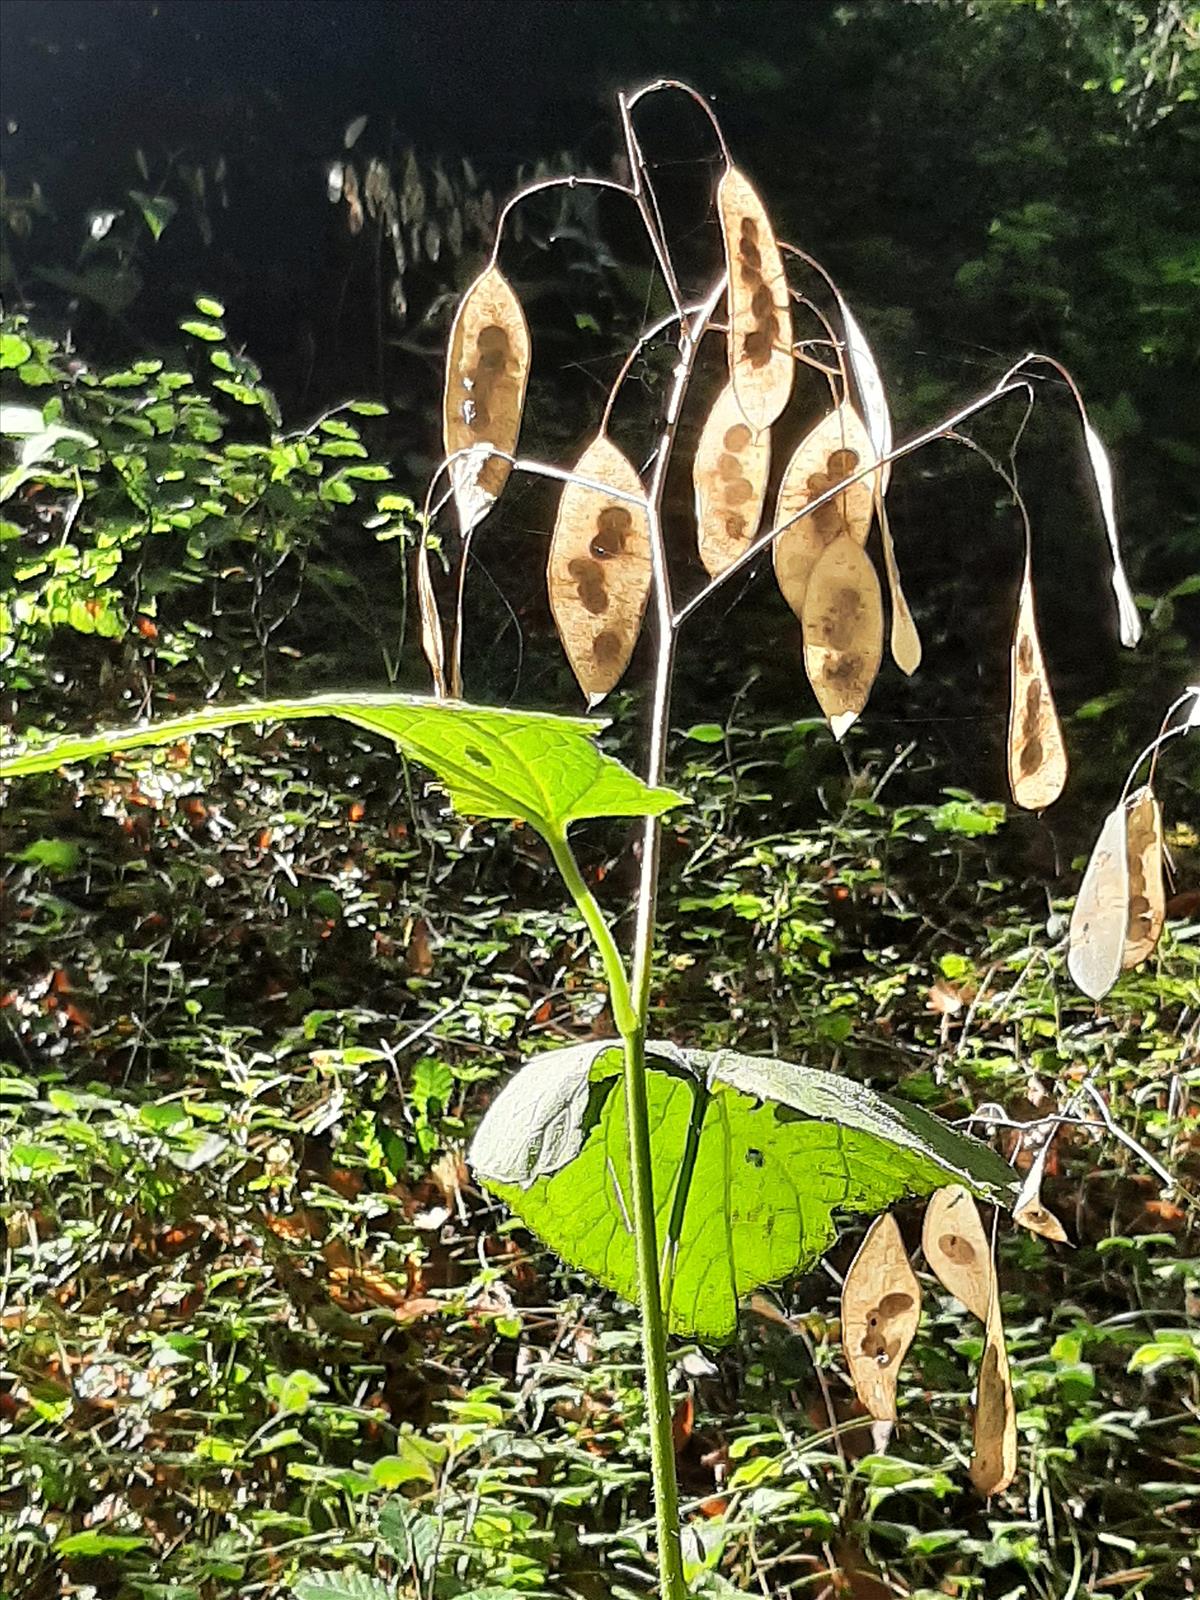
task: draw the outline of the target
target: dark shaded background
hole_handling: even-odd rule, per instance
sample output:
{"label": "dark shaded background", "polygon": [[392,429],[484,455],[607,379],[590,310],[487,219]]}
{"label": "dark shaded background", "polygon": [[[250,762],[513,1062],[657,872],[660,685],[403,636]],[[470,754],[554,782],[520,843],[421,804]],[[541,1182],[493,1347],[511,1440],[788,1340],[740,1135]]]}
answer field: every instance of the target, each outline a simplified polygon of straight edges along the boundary
{"label": "dark shaded background", "polygon": [[[175,0],[10,0],[2,10],[3,169],[9,194],[39,183],[48,208],[17,252],[20,292],[43,318],[64,318],[93,359],[168,343],[198,289],[220,295],[237,338],[262,362],[292,421],[347,393],[384,394],[394,409],[378,440],[416,494],[436,452],[439,354],[455,296],[478,267],[478,247],[412,275],[405,318],[392,317],[372,229],[352,239],[324,184],[348,121],[370,116],[354,155],[452,163],[464,155],[499,195],[539,159],[603,173],[618,159],[612,93],[664,72],[685,77],[713,97],[734,151],[768,198],[781,233],[820,255],[843,285],[876,345],[901,433],[923,424],[988,383],[1024,348],[1049,350],[1075,370],[1117,466],[1124,541],[1136,590],[1159,601],[1136,659],[1117,646],[1105,547],[1071,407],[1050,385],[1021,445],[1020,475],[1036,528],[1039,615],[1062,712],[1095,711],[1068,731],[1080,767],[1067,802],[1112,787],[1112,763],[1139,748],[1195,668],[1200,596],[1162,597],[1200,570],[1197,446],[1198,118],[1166,56],[1119,93],[1148,37],[1125,0],[1076,0],[1039,9],[1007,0],[779,4],[772,0],[473,0],[459,5]],[[896,470],[891,500],[900,556],[926,644],[926,668],[912,685],[887,670],[873,700],[872,735],[886,744],[918,738],[946,780],[1001,794],[1006,662],[1020,558],[1018,524],[1000,485],[975,458],[944,444]],[[561,461],[580,447],[625,343],[652,300],[643,247],[617,204],[582,213],[576,239],[553,239],[555,216],[529,206],[529,233],[505,246],[505,262],[529,308],[538,350],[524,443]],[[553,502],[536,484],[511,492],[478,558],[496,584],[473,584],[479,695],[561,704],[572,695],[553,644],[529,534],[545,535]],[[182,213],[137,263],[144,287],[119,318],[47,284],[38,267],[77,255],[90,207],[127,204],[137,148],[170,190],[173,163],[225,161],[225,205],[209,195],[210,241]],[[796,630],[769,583],[758,582],[734,611],[713,606],[683,662],[680,715],[723,716],[729,697],[758,673],[752,704],[765,715],[809,715]],[[667,98],[648,105],[640,126],[689,275],[701,287],[715,261],[712,140],[695,107]],[[1003,450],[1020,417],[1011,408],[978,435]],[[676,540],[686,545],[689,491],[681,479],[673,499]],[[629,417],[629,449],[649,440],[653,419]]]}

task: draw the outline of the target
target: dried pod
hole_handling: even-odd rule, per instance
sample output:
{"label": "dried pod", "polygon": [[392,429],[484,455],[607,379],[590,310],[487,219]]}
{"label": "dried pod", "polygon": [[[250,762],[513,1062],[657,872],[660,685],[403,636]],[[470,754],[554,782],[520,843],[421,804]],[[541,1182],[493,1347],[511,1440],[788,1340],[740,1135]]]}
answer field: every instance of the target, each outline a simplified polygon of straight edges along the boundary
{"label": "dried pod", "polygon": [[[883,458],[891,451],[894,440],[890,413],[882,380],[874,355],[857,321],[839,294],[838,299],[844,325],[847,353],[863,409],[867,431],[877,458]],[[902,585],[884,499],[891,474],[891,462],[885,462],[881,468],[876,491],[876,503],[892,610],[890,645],[893,658],[904,674],[912,676],[921,662],[921,643]]]}
{"label": "dried pod", "polygon": [[1103,443],[1084,417],[1085,442],[1098,494],[1113,561],[1111,580],[1118,607],[1119,633],[1122,644],[1130,648],[1135,647],[1141,636],[1142,628],[1140,618],[1121,559],[1116,519],[1113,474]]}
{"label": "dried pod", "polygon": [[1128,895],[1128,921],[1122,959],[1122,968],[1133,968],[1148,958],[1158,942],[1165,916],[1165,892],[1163,874],[1163,838],[1161,810],[1150,786],[1146,784],[1126,801]]}
{"label": "dried pod", "polygon": [[982,1322],[986,1323],[993,1289],[994,1275],[990,1246],[974,1201],[968,1190],[960,1185],[950,1185],[937,1190],[928,1202],[923,1223],[922,1246],[928,1265],[946,1289]]}
{"label": "dried pod", "polygon": [[865,551],[852,537],[845,533],[823,552],[808,581],[802,614],[805,668],[816,697],[836,739],[840,740],[865,706],[879,669],[883,645],[883,607],[878,577]]}
{"label": "dried pod", "polygon": [[720,392],[702,429],[694,458],[693,469],[699,554],[709,574],[716,577],[743,553],[759,529],[770,464],[770,433],[765,429],[756,435],[746,422],[731,385]]}
{"label": "dried pod", "polygon": [[1125,803],[1118,803],[1105,821],[1085,871],[1070,921],[1068,941],[1068,969],[1075,984],[1095,1001],[1101,999],[1112,987],[1121,972],[1130,919],[1130,891],[1127,846],[1127,813]]}
{"label": "dried pod", "polygon": [[841,1331],[847,1364],[857,1395],[872,1417],[883,1422],[896,1420],[896,1393],[898,1370],[915,1334],[920,1316],[920,1287],[910,1265],[899,1228],[890,1213],[874,1220],[844,1279],[841,1300]]}
{"label": "dried pod", "polygon": [[767,213],[757,194],[744,175],[732,166],[725,172],[718,187],[717,203],[727,263],[729,316],[728,361],[733,388],[745,420],[756,434],[771,425],[785,408],[793,380],[792,329],[789,293],[781,257]]}
{"label": "dried pod", "polygon": [[1025,1176],[1013,1208],[1013,1219],[1019,1225],[1040,1236],[1059,1243],[1069,1242],[1061,1222],[1044,1204],[1041,1197],[1041,1187],[1048,1158],[1053,1142],[1053,1133],[1042,1146]]}
{"label": "dried pod", "polygon": [[[851,405],[845,403],[828,415],[800,442],[788,463],[781,480],[775,516],[776,527],[790,521],[810,503],[874,457],[871,440],[861,419]],[[796,615],[802,618],[809,576],[825,548],[846,532],[861,546],[867,542],[879,473],[866,475],[814,512],[799,519],[775,540],[773,557],[778,585]]]}
{"label": "dried pod", "polygon": [[446,373],[443,416],[444,451],[447,458],[464,449],[473,453],[454,461],[449,469],[462,533],[465,537],[490,509],[503,488],[511,469],[509,461],[489,452],[492,446],[510,456],[516,450],[530,362],[530,334],[519,301],[499,270],[490,265],[468,289],[458,309],[451,332]]}
{"label": "dried pod", "polygon": [[633,465],[603,433],[590,444],[574,468],[576,476],[619,491],[616,496],[578,483],[568,484],[561,498],[550,548],[548,574],[550,602],[559,636],[580,686],[593,706],[619,682],[633,652],[650,592],[652,576],[648,518],[644,508],[624,497],[643,495],[643,487]]}
{"label": "dried pod", "polygon": [[1017,1470],[1017,1441],[1014,1399],[998,1299],[995,1295],[986,1318],[985,1348],[978,1376],[973,1436],[973,1453],[969,1471],[972,1484],[980,1495],[986,1498],[1003,1491],[1012,1482]]}
{"label": "dried pod", "polygon": [[1066,750],[1037,633],[1031,570],[1027,555],[1022,581],[1011,661],[1011,695],[1008,737],[1008,766],[1011,791],[1017,804],[1029,810],[1044,810],[1061,795],[1067,776]]}
{"label": "dried pod", "polygon": [[445,698],[448,692],[445,670],[445,648],[443,631],[429,566],[428,545],[422,540],[417,553],[416,581],[422,648],[430,667],[437,698]]}

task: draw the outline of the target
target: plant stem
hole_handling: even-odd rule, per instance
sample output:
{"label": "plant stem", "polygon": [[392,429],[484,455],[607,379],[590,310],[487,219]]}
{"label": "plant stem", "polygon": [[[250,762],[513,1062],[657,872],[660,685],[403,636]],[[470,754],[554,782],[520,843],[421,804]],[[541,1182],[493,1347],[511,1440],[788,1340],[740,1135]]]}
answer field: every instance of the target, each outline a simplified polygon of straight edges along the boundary
{"label": "plant stem", "polygon": [[592,892],[584,880],[564,830],[544,833],[555,863],[594,940],[603,965],[613,1013],[614,1023],[623,1040],[636,1031],[638,1019],[631,1002],[630,990],[623,963],[612,933]]}

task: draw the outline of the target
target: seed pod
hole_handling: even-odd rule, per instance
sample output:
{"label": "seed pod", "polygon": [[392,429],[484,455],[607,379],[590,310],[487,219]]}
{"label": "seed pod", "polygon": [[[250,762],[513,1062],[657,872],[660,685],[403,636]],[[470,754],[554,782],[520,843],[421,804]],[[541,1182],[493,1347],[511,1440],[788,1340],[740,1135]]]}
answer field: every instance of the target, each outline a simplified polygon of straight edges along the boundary
{"label": "seed pod", "polygon": [[1075,984],[1092,999],[1099,1000],[1111,989],[1121,971],[1130,921],[1130,891],[1127,846],[1127,810],[1120,802],[1106,819],[1089,860],[1073,910],[1069,928],[1068,969]]}
{"label": "seed pod", "polygon": [[975,1204],[968,1190],[960,1185],[950,1185],[937,1190],[928,1202],[923,1223],[922,1246],[928,1265],[946,1289],[982,1322],[986,1324],[994,1277],[990,1246]]}
{"label": "seed pod", "polygon": [[448,692],[445,671],[445,647],[441,621],[429,566],[428,545],[422,540],[417,553],[417,594],[421,628],[421,644],[433,677],[435,693],[438,698],[445,698]]}
{"label": "seed pod", "polygon": [[875,1420],[894,1421],[896,1417],[896,1394],[898,1371],[915,1334],[920,1316],[920,1287],[910,1265],[899,1229],[891,1214],[884,1214],[873,1222],[844,1279],[841,1300],[841,1325],[843,1346],[849,1371],[859,1398]]}
{"label": "seed pod", "polygon": [[1008,736],[1008,765],[1010,786],[1015,802],[1024,808],[1041,811],[1054,802],[1063,791],[1068,769],[1066,751],[1037,632],[1031,571],[1027,554],[1023,576],[1011,660],[1011,697]]}
{"label": "seed pod", "polygon": [[824,551],[809,578],[802,613],[805,665],[808,678],[836,739],[840,740],[863,709],[880,667],[883,644],[883,604],[878,578],[865,550],[845,533]]}
{"label": "seed pod", "polygon": [[1128,921],[1122,959],[1122,968],[1137,967],[1152,953],[1160,936],[1165,916],[1165,893],[1163,877],[1163,843],[1161,809],[1150,787],[1146,785],[1126,800],[1127,864],[1129,891]]}
{"label": "seed pod", "polygon": [[759,529],[770,464],[770,433],[765,429],[756,436],[746,421],[730,384],[718,396],[703,427],[694,458],[693,469],[699,554],[709,574],[716,577],[742,553]]}
{"label": "seed pod", "polygon": [[465,537],[491,508],[507,481],[511,463],[488,452],[491,445],[511,456],[516,448],[530,363],[530,334],[519,302],[502,274],[493,265],[474,281],[461,302],[451,331],[444,397],[444,450],[447,458],[464,449],[474,452],[455,461],[449,469],[462,533]]}
{"label": "seed pod", "polygon": [[764,206],[745,176],[732,166],[725,173],[718,187],[717,202],[727,263],[729,316],[728,361],[732,384],[743,416],[755,434],[770,426],[785,408],[793,381],[792,328],[789,294],[781,256]]}
{"label": "seed pod", "polygon": [[1122,562],[1116,521],[1113,476],[1108,457],[1102,442],[1085,417],[1084,422],[1085,443],[1097,490],[1113,562],[1111,580],[1118,607],[1119,633],[1122,644],[1130,648],[1136,646],[1142,634],[1141,621]]}
{"label": "seed pod", "polygon": [[[797,446],[782,476],[775,515],[775,526],[780,526],[864,463],[874,459],[872,444],[862,421],[852,406],[845,403],[824,418]],[[780,589],[797,616],[802,618],[806,590],[811,572],[825,548],[845,532],[861,546],[867,542],[878,476],[875,472],[858,481],[816,511],[795,522],[774,542],[774,567]]]}
{"label": "seed pod", "polygon": [[1053,1143],[1053,1132],[1043,1145],[1031,1165],[1023,1181],[1013,1209],[1013,1222],[1040,1236],[1061,1243],[1069,1242],[1061,1221],[1042,1203],[1041,1188],[1047,1160]]}
{"label": "seed pod", "polygon": [[1012,1482],[1017,1470],[1017,1442],[1014,1401],[998,1297],[994,1292],[986,1323],[984,1352],[978,1376],[973,1436],[974,1444],[969,1476],[978,1493],[985,1498],[1001,1492]]}
{"label": "seed pod", "polygon": [[[598,489],[570,482],[561,497],[549,554],[548,583],[551,607],[562,644],[589,705],[595,705],[617,684],[627,667],[639,633],[650,590],[652,576],[648,520],[644,508]],[[643,487],[632,464],[603,433],[588,446],[575,467],[576,476],[611,487],[625,496],[643,496]]]}

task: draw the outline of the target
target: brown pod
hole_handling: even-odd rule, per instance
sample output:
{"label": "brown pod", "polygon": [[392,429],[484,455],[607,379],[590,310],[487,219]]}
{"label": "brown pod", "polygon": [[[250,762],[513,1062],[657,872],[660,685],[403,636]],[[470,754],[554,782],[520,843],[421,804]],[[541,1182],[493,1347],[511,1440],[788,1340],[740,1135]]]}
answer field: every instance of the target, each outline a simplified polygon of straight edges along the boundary
{"label": "brown pod", "polygon": [[1114,986],[1122,968],[1130,921],[1130,890],[1127,838],[1127,809],[1120,802],[1107,817],[1092,852],[1073,908],[1068,935],[1068,969],[1074,982],[1088,996],[1098,1001]]}
{"label": "brown pod", "polygon": [[461,530],[465,536],[486,516],[505,485],[511,469],[510,461],[488,453],[489,445],[511,456],[516,450],[530,365],[530,338],[523,311],[510,285],[495,266],[489,266],[471,285],[460,304],[451,331],[444,392],[443,437],[446,458],[466,449],[474,453],[454,461],[449,469]]}
{"label": "brown pod", "polygon": [[929,1267],[945,1288],[982,1322],[987,1322],[994,1277],[991,1249],[974,1201],[969,1191],[962,1185],[950,1185],[936,1191],[927,1204],[923,1225],[922,1246]]}
{"label": "brown pod", "polygon": [[1017,1472],[1017,1442],[1015,1406],[1003,1329],[1000,1318],[998,1296],[994,1296],[986,1323],[985,1346],[978,1376],[973,1435],[973,1453],[968,1474],[977,1492],[985,1498],[1001,1492],[1011,1484]]}
{"label": "brown pod", "polygon": [[1022,580],[1010,670],[1011,697],[1008,736],[1008,770],[1012,795],[1017,804],[1026,809],[1041,811],[1053,803],[1062,792],[1068,771],[1066,751],[1037,632],[1032,577],[1027,557]]}
{"label": "brown pod", "polygon": [[809,577],[802,613],[805,667],[813,690],[836,739],[840,740],[864,708],[881,664],[884,631],[882,595],[876,571],[863,548],[845,533],[824,551]]}
{"label": "brown pod", "polygon": [[423,539],[418,550],[416,572],[416,586],[421,629],[421,644],[432,674],[436,697],[445,698],[448,692],[445,668],[445,646],[441,620],[430,570],[428,546]]}
{"label": "brown pod", "polygon": [[[638,636],[650,592],[652,577],[648,519],[644,508],[598,489],[570,482],[561,497],[547,564],[549,595],[556,626],[573,671],[591,706],[597,703],[618,683],[627,667]],[[625,496],[643,496],[643,487],[633,465],[603,433],[588,446],[574,469],[577,476],[613,488]]]}
{"label": "brown pod", "polygon": [[859,1398],[875,1420],[894,1421],[896,1417],[896,1393],[899,1368],[912,1341],[920,1319],[920,1286],[910,1265],[899,1229],[891,1214],[883,1214],[873,1222],[844,1279],[841,1298],[841,1326],[843,1346],[850,1375]]}
{"label": "brown pod", "polygon": [[[812,571],[825,548],[846,532],[861,546],[867,542],[880,474],[876,472],[867,474],[817,510],[795,522],[774,541],[773,556],[777,583],[796,615],[802,618],[807,585]],[[852,406],[845,402],[810,431],[793,452],[781,480],[775,515],[776,528],[791,520],[812,501],[876,456],[865,426]]]}
{"label": "brown pod", "polygon": [[1067,1235],[1060,1221],[1044,1204],[1041,1193],[1042,1183],[1048,1158],[1053,1142],[1053,1134],[1043,1145],[1031,1165],[1023,1181],[1013,1208],[1013,1219],[1015,1223],[1038,1235],[1054,1242],[1068,1243]]}
{"label": "brown pod", "polygon": [[725,172],[718,187],[717,203],[728,271],[728,363],[733,388],[744,418],[755,434],[770,426],[783,411],[791,391],[793,377],[792,324],[789,293],[781,257],[767,213],[757,194],[743,174],[732,166]]}
{"label": "brown pod", "polygon": [[1165,891],[1163,873],[1163,840],[1161,810],[1150,786],[1146,785],[1126,800],[1127,860],[1129,903],[1127,928],[1122,955],[1122,968],[1134,968],[1148,958],[1157,944],[1165,917]]}
{"label": "brown pod", "polygon": [[759,530],[770,464],[770,432],[765,429],[756,435],[744,418],[731,384],[719,393],[701,432],[694,459],[693,470],[699,554],[708,573],[715,578],[743,553]]}

